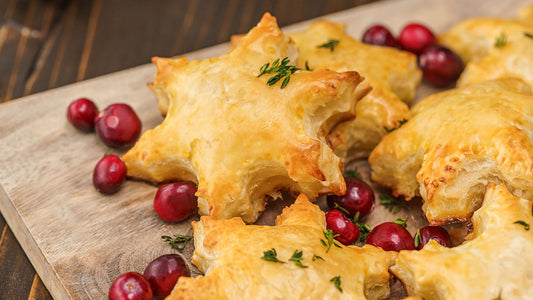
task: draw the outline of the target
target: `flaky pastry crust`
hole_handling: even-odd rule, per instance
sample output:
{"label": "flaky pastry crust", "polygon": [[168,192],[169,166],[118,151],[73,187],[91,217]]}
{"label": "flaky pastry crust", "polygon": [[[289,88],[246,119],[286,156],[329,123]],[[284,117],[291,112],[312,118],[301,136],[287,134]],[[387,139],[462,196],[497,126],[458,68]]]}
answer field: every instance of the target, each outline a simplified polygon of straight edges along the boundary
{"label": "flaky pastry crust", "polygon": [[533,86],[533,6],[522,8],[517,19],[485,18],[475,18],[464,21],[453,26],[450,30],[439,37],[439,42],[458,53],[467,65],[457,83],[458,87],[501,77],[518,77]]}
{"label": "flaky pastry crust", "polygon": [[[181,277],[172,293],[166,300],[183,299],[386,299],[389,295],[389,276],[388,269],[394,261],[396,253],[383,251],[382,249],[368,245],[363,247],[349,246],[331,247],[328,252],[319,240],[324,239],[325,217],[319,207],[310,203],[307,197],[301,194],[293,205],[284,209],[282,214],[277,218],[275,226],[246,225],[238,218],[227,220],[216,220],[210,216],[203,216],[199,222],[193,222],[195,250],[192,260],[205,275],[194,278]],[[279,260],[285,263],[278,263],[261,259],[266,251],[275,249]],[[289,261],[295,250],[302,251],[302,264],[305,268],[297,266],[293,261]],[[339,276],[341,292],[330,279]],[[315,254],[323,259],[312,259]]]}
{"label": "flaky pastry crust", "polygon": [[[532,208],[532,202],[511,195],[503,183],[497,186],[493,183],[488,183],[482,207],[475,212],[472,220],[474,229],[463,244],[453,248],[445,248],[432,239],[421,251],[400,251],[396,264],[390,270],[403,282],[408,294],[419,296],[426,300],[441,299],[533,299],[533,258],[531,251],[533,244],[533,230],[527,230],[524,224],[533,225]],[[525,224],[517,223],[518,220]]]}
{"label": "flaky pastry crust", "polygon": [[[417,65],[417,59],[414,54],[389,47],[376,46],[362,43],[345,33],[345,26],[339,23],[335,23],[325,20],[320,20],[310,24],[306,30],[289,34],[299,51],[298,66],[311,69],[326,68],[337,71],[358,71],[372,87],[371,92],[356,104],[356,119],[342,124],[329,136],[329,141],[333,146],[336,153],[342,157],[356,158],[368,155],[386,133],[386,129],[391,129],[399,126],[401,121],[409,119],[409,110],[407,104],[414,100],[416,88],[421,81],[421,73]],[[339,43],[332,49],[319,46],[335,39]]]}
{"label": "flaky pastry crust", "polygon": [[483,191],[488,182],[505,183],[513,194],[533,200],[533,147],[531,138],[533,134],[533,96],[528,85],[520,80],[511,78],[484,82],[435,94],[423,100],[412,109],[412,118],[406,124],[386,136],[370,155],[369,160],[372,170],[372,179],[380,184],[391,188],[395,196],[402,195],[408,200],[419,194],[424,200],[423,209],[429,222],[436,225],[459,220],[464,221],[471,217],[474,211],[481,206]]}
{"label": "flaky pastry crust", "polygon": [[342,194],[345,190],[341,162],[326,143],[326,136],[338,123],[354,117],[355,103],[369,91],[369,86],[360,83],[364,79],[355,72],[337,72],[326,70],[318,70],[314,72],[299,71],[291,75],[289,84],[281,90],[282,80],[271,86],[266,84],[272,73],[258,77],[260,69],[265,63],[286,57],[294,59],[296,52],[289,38],[279,30],[275,18],[267,13],[256,27],[250,31],[233,51],[218,58],[190,62],[184,57],[177,59],[153,58],[158,71],[151,87],[158,99],[160,110],[167,115],[162,124],[144,133],[134,147],[123,156],[129,177],[159,183],[177,180],[190,180],[198,182],[199,212],[222,220],[238,216],[248,223],[254,222],[265,207],[265,197],[283,189],[305,193],[312,197],[329,193]]}

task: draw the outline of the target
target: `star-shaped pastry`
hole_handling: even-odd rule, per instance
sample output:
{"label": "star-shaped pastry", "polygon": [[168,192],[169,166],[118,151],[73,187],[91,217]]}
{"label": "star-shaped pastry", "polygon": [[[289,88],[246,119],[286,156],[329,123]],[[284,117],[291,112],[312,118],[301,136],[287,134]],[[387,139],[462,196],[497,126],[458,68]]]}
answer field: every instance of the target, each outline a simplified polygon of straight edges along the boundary
{"label": "star-shaped pastry", "polygon": [[510,189],[513,194],[529,199],[533,199],[533,146],[531,138],[533,134],[533,97],[530,87],[521,80],[509,78],[475,84],[431,95],[413,107],[411,119],[400,128],[385,136],[369,157],[372,173],[372,179],[382,185],[392,189],[394,196],[402,195],[408,200],[419,194],[424,200],[423,209],[429,222],[434,225],[455,221],[466,221],[481,204],[485,185],[491,181],[499,183],[504,182]]}
{"label": "star-shaped pastry", "polygon": [[336,153],[343,157],[366,157],[386,133],[387,129],[391,129],[401,126],[400,122],[409,119],[409,108],[403,101],[409,103],[415,98],[415,90],[421,79],[421,72],[417,66],[417,59],[415,54],[389,47],[376,46],[362,43],[345,33],[345,25],[324,20],[320,20],[310,24],[306,30],[290,34],[299,52],[297,63],[298,67],[311,69],[326,68],[337,71],[358,71],[372,87],[371,92],[356,104],[356,119],[338,126],[330,137],[330,142],[334,147]]}
{"label": "star-shaped pastry", "polygon": [[421,251],[401,251],[395,265],[390,269],[403,282],[408,294],[420,296],[426,300],[443,299],[533,299],[533,258],[531,251],[533,244],[533,230],[529,227],[533,225],[532,202],[511,195],[503,184],[488,183],[482,207],[473,216],[473,231],[462,245],[452,248],[446,248],[432,240]]}
{"label": "star-shaped pastry", "polygon": [[263,65],[288,57],[293,62],[296,52],[290,39],[281,32],[274,17],[266,13],[260,23],[245,36],[239,46],[229,53],[217,58],[190,62],[184,57],[177,59],[153,58],[158,70],[152,88],[158,98],[161,111],[168,111],[162,124],[144,133],[134,147],[123,156],[128,169],[128,176],[156,183],[178,180],[191,180],[198,183],[199,211],[203,214],[225,219],[238,216],[248,223],[253,223],[265,208],[266,195],[274,195],[282,189],[305,193],[311,197],[329,193],[342,194],[346,190],[342,174],[342,163],[327,144],[326,139],[330,131],[339,123],[354,117],[355,103],[369,91],[369,87],[361,83],[363,79],[355,72],[339,73],[327,70],[312,72],[301,70],[270,85],[266,82],[277,73],[258,76]]}
{"label": "star-shaped pastry", "polygon": [[356,246],[331,245],[328,250],[325,232],[325,216],[319,207],[309,202],[308,198],[302,193],[293,205],[284,209],[282,214],[277,217],[275,226],[246,225],[239,217],[228,220],[216,220],[210,216],[203,216],[199,222],[193,222],[195,249],[192,260],[205,275],[194,278],[181,277],[168,300],[175,299],[387,299],[389,295],[389,276],[388,269],[392,264],[396,256],[396,252],[387,252],[379,248],[368,245],[361,248]]}
{"label": "star-shaped pastry", "polygon": [[521,10],[517,19],[486,18],[473,18],[457,24],[448,31],[439,37],[439,42],[450,48],[460,55],[467,64],[465,69],[458,81],[458,86],[466,85],[500,77],[518,77],[533,86],[533,5]]}

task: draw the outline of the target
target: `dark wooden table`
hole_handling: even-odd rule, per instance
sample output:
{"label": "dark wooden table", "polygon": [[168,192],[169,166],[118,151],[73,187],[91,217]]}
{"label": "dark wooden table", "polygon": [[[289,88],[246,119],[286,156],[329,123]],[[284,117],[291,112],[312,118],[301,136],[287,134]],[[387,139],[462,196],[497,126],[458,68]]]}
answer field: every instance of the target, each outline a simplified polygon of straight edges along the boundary
{"label": "dark wooden table", "polygon": [[[277,17],[280,26],[286,25],[371,2],[376,0],[300,0],[296,1],[230,0],[225,1],[207,0],[159,0],[155,1],[127,0],[0,0],[0,102],[6,102],[20,97],[142,64],[149,63],[152,56],[173,56],[228,41],[231,34],[245,33],[258,22],[263,13],[268,11]],[[0,214],[0,299],[52,299],[2,216]]]}

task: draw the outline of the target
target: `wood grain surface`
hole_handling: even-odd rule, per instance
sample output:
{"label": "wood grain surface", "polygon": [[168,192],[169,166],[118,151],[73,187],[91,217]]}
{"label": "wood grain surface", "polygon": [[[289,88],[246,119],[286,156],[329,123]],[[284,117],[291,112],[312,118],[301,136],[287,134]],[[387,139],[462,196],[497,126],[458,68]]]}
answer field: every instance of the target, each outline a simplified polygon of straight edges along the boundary
{"label": "wood grain surface", "polygon": [[[20,97],[149,62],[151,55],[172,56],[227,41],[230,35],[244,32],[254,25],[264,11],[269,10],[278,15],[285,14],[280,23],[285,25],[363,4],[374,0],[292,1],[232,0],[227,1],[207,0],[202,1],[196,0],[181,1],[171,0],[145,1],[115,0],[110,1],[94,0],[75,1],[57,0],[0,0],[0,103]],[[0,214],[0,299],[51,299],[51,296],[32,266],[10,228]]]}
{"label": "wood grain surface", "polygon": [[[110,283],[118,274],[128,271],[142,271],[147,263],[161,254],[170,252],[170,248],[160,241],[160,236],[177,233],[190,234],[189,220],[176,225],[161,222],[153,211],[151,202],[156,188],[141,182],[128,182],[117,195],[103,196],[94,191],[90,175],[96,161],[108,151],[93,134],[80,134],[66,122],[65,109],[73,99],[84,96],[93,98],[100,108],[115,102],[128,102],[139,113],[145,129],[152,128],[162,120],[155,104],[155,98],[145,85],[153,79],[155,68],[149,64],[56,89],[50,89],[149,62],[151,55],[172,56],[227,41],[231,34],[245,32],[256,24],[263,12],[270,10],[282,26],[352,7],[368,1],[254,1],[74,1],[0,0],[0,102],[6,102],[0,106],[0,209],[8,224],[0,217],[0,298],[5,299],[70,299],[105,298]],[[512,17],[527,1],[447,1],[398,0],[384,1],[331,15],[326,18],[348,24],[348,32],[358,38],[367,26],[377,22],[385,23],[397,31],[407,22],[415,20],[427,23],[436,31],[444,30],[456,22],[475,15]],[[219,55],[228,49],[225,44],[186,56],[197,59]],[[414,208],[401,214],[419,219],[419,212]],[[387,217],[384,208],[380,207],[376,218],[371,223]],[[281,207],[280,203],[269,207],[270,216]],[[27,256],[45,283],[46,289],[28,261]],[[303,24],[288,26],[287,31],[302,28]],[[190,244],[183,255],[190,256],[192,249]],[[260,222],[270,223],[268,213]],[[431,89],[422,89],[420,95],[430,93]],[[31,95],[15,101],[9,100],[26,95]],[[15,240],[15,236],[24,250],[25,255]]]}

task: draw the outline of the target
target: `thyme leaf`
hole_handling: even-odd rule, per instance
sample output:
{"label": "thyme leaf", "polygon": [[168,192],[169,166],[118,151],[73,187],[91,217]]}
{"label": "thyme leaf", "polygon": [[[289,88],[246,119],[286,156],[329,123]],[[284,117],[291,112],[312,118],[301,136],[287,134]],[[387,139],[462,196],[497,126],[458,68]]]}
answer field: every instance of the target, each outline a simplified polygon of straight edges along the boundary
{"label": "thyme leaf", "polygon": [[323,231],[323,234],[326,240],[325,242],[323,239],[320,240],[323,246],[327,247],[326,252],[327,253],[330,249],[332,245],[333,245],[339,248],[343,248],[335,242],[334,238],[340,235],[336,234],[333,234],[333,231],[330,229],[325,230],[327,231]]}
{"label": "thyme leaf", "polygon": [[337,209],[341,211],[345,214],[349,216],[350,215],[349,211],[342,207],[336,203],[335,202],[334,209]]}
{"label": "thyme leaf", "polygon": [[515,222],[513,223],[515,224],[519,224],[523,226],[526,231],[529,231],[530,227],[530,225],[524,221],[520,220]]}
{"label": "thyme leaf", "polygon": [[507,37],[504,32],[501,32],[499,36],[496,39],[494,46],[498,48],[505,46],[505,45],[507,41]]}
{"label": "thyme leaf", "polygon": [[396,121],[399,123],[398,127],[396,127],[390,128],[390,129],[385,126],[383,126],[387,133],[389,133],[403,126],[408,120],[404,118],[404,119]]}
{"label": "thyme leaf", "polygon": [[345,170],[345,173],[348,177],[352,177],[362,180],[362,176],[361,175],[358,171],[359,170],[356,169],[352,170]]}
{"label": "thyme leaf", "polygon": [[338,45],[340,41],[335,39],[331,39],[327,42],[317,46],[317,48],[329,48],[332,53],[334,51],[334,47]]}
{"label": "thyme leaf", "polygon": [[277,253],[274,247],[270,250],[264,251],[264,256],[260,258],[267,261],[269,261],[279,263],[284,263],[286,262],[280,261],[277,257]]}
{"label": "thyme leaf", "polygon": [[164,235],[160,237],[171,246],[171,248],[178,250],[180,253],[184,250],[187,243],[188,242],[194,237],[192,236],[186,236],[177,234],[172,237]]}
{"label": "thyme leaf", "polygon": [[529,38],[533,39],[533,34],[526,32],[524,32],[524,35]]}
{"label": "thyme leaf", "polygon": [[342,293],[343,291],[341,287],[341,281],[340,276],[336,276],[332,278],[331,277],[330,282],[334,283],[335,287]]}
{"label": "thyme leaf", "polygon": [[301,251],[295,250],[292,256],[289,260],[289,261],[293,261],[298,267],[304,268],[308,268],[309,267],[304,265],[300,262],[303,260],[303,251]]}
{"label": "thyme leaf", "polygon": [[359,238],[357,242],[365,242],[369,233],[370,233],[371,229],[371,228],[368,224],[364,224],[359,221],[360,215],[358,211],[352,220],[358,228],[360,232]]}
{"label": "thyme leaf", "polygon": [[322,257],[315,254],[314,253],[312,260],[313,261],[320,260],[325,261],[323,257],[322,259]]}
{"label": "thyme leaf", "polygon": [[308,71],[312,71],[314,70],[310,68],[308,64],[308,62],[306,59],[305,65],[305,69]]}
{"label": "thyme leaf", "polygon": [[382,194],[379,196],[380,200],[380,204],[384,206],[391,212],[394,214],[398,213],[404,206],[404,203],[402,202],[398,199],[385,194]]}
{"label": "thyme leaf", "polygon": [[422,238],[420,234],[420,230],[419,229],[415,235],[414,240],[414,245],[417,249],[419,246],[419,245],[423,244],[423,242]]}
{"label": "thyme leaf", "polygon": [[392,222],[400,225],[404,227],[405,228],[407,227],[406,222],[407,222],[407,218],[405,219],[403,219],[399,218],[395,220]]}
{"label": "thyme leaf", "polygon": [[291,74],[295,73],[295,72],[300,69],[295,66],[289,64],[290,61],[288,57],[283,58],[283,60],[277,59],[273,61],[271,65],[268,63],[264,64],[260,69],[257,78],[265,74],[276,74],[271,77],[267,80],[267,85],[271,86],[275,84],[283,78],[283,80],[280,88],[282,89],[286,87],[289,83]]}

